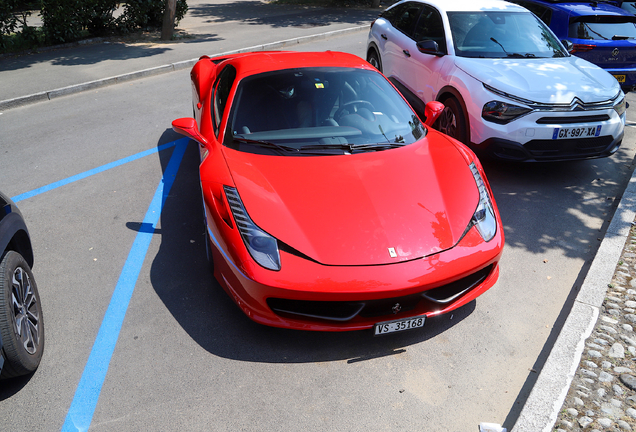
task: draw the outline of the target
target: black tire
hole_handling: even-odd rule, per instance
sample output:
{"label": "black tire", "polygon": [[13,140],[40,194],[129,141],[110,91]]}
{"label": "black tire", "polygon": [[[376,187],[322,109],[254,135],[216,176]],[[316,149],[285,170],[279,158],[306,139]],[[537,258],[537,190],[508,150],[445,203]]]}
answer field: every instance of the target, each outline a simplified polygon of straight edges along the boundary
{"label": "black tire", "polygon": [[467,125],[466,115],[461,105],[457,99],[453,97],[451,97],[444,100],[443,103],[445,107],[442,113],[435,123],[435,128],[441,132],[454,138],[467,145],[469,144],[468,123]]}
{"label": "black tire", "polygon": [[23,257],[18,252],[8,251],[0,263],[0,331],[5,359],[0,378],[4,379],[27,374],[35,371],[40,362],[44,346],[44,326],[40,299],[35,280],[29,266]]}
{"label": "black tire", "polygon": [[382,66],[381,61],[378,54],[377,53],[374,49],[371,49],[368,53],[367,58],[367,62],[369,63],[379,71],[382,72]]}

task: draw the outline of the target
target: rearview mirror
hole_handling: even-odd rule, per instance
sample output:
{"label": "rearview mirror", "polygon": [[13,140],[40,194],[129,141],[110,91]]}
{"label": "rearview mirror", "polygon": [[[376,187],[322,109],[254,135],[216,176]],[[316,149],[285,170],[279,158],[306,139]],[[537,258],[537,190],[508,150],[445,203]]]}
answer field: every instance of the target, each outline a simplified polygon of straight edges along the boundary
{"label": "rearview mirror", "polygon": [[436,41],[430,40],[422,40],[424,41],[417,42],[416,45],[419,51],[426,54],[430,54],[441,57],[445,54],[439,51],[439,46]]}
{"label": "rearview mirror", "polygon": [[431,101],[426,104],[425,109],[425,116],[426,118],[424,123],[428,126],[432,126],[435,121],[441,114],[445,107],[443,103],[436,101]]}
{"label": "rearview mirror", "polygon": [[561,42],[569,54],[570,53],[573,51],[574,45],[572,42],[566,39],[562,39]]}
{"label": "rearview mirror", "polygon": [[210,145],[209,141],[199,132],[197,124],[195,118],[181,118],[173,121],[172,126],[174,131],[198,142],[203,145],[209,149]]}

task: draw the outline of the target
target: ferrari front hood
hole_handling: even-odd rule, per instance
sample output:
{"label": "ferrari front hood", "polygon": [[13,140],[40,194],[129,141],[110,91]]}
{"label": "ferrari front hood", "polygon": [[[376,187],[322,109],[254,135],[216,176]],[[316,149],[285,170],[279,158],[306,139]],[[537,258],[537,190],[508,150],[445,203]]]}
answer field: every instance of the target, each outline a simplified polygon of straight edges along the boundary
{"label": "ferrari front hood", "polygon": [[263,156],[224,148],[227,162],[239,194],[251,219],[266,232],[303,254],[325,265],[376,265],[411,260],[451,248],[459,241],[477,207],[478,191],[466,161],[453,144],[440,134],[435,133],[435,144],[430,144],[427,138],[402,148],[351,155],[313,156]]}
{"label": "ferrari front hood", "polygon": [[517,59],[455,58],[456,66],[470,76],[498,90],[520,98],[546,104],[571,104],[576,97],[586,104],[611,100],[619,93],[620,89],[616,79],[602,69],[580,58],[572,56],[556,58]]}

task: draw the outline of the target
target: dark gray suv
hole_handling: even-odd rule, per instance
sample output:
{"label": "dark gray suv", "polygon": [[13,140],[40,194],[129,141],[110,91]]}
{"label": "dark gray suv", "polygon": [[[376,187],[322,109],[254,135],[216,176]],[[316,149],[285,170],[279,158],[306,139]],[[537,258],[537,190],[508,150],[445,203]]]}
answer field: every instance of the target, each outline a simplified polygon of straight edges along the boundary
{"label": "dark gray suv", "polygon": [[33,372],[39,366],[44,345],[44,336],[43,319],[40,299],[31,269],[34,258],[29,234],[21,212],[10,198],[0,192],[0,379],[15,377]]}

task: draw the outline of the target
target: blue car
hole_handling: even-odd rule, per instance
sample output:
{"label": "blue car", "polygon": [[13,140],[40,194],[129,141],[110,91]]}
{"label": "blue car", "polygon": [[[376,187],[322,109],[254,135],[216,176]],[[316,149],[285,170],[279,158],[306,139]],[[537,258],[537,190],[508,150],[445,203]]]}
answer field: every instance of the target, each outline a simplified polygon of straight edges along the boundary
{"label": "blue car", "polygon": [[33,263],[33,251],[28,230],[21,212],[10,198],[0,192],[0,379],[10,378],[31,373],[37,368],[40,362],[44,345],[44,331],[41,304],[36,283],[31,270]]}
{"label": "blue car", "polygon": [[513,3],[519,4],[532,12],[545,22],[571,53],[592,63],[604,69],[615,77],[621,85],[624,92],[632,91],[636,85],[636,16],[616,5],[595,1],[583,2],[556,0],[507,0]]}

